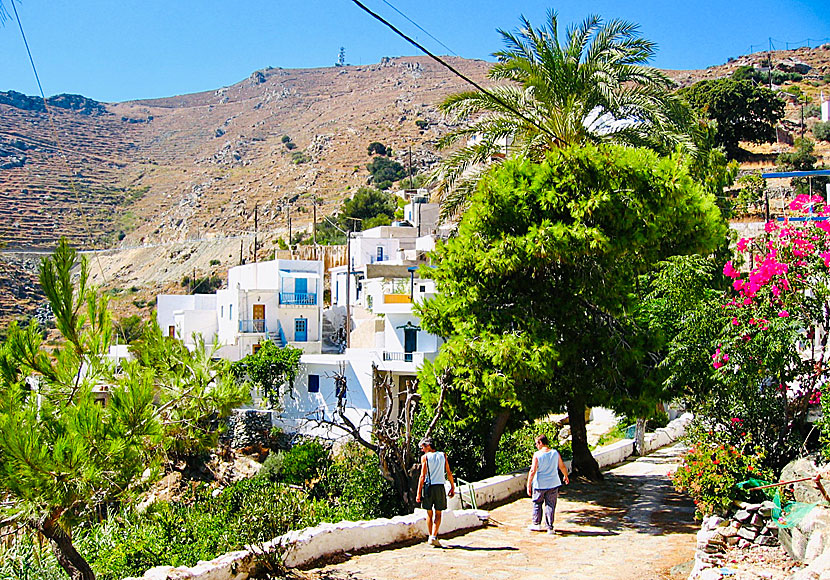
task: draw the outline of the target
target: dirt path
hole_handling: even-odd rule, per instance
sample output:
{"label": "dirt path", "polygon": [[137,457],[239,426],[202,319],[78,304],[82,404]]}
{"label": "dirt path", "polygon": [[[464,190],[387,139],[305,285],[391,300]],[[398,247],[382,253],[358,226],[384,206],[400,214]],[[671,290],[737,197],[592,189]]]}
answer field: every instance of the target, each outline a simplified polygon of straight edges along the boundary
{"label": "dirt path", "polygon": [[672,574],[671,568],[693,559],[697,527],[693,520],[694,508],[688,499],[675,493],[665,475],[675,467],[677,455],[683,450],[679,446],[660,450],[649,456],[617,467],[606,473],[606,481],[599,484],[576,483],[566,487],[561,495],[557,509],[557,536],[526,531],[531,508],[529,499],[523,498],[491,510],[491,518],[498,524],[443,540],[443,550],[419,544],[354,556],[342,562],[306,572],[308,577],[317,580],[397,580],[450,578],[465,579],[621,579],[640,580],[685,578],[689,572]]}

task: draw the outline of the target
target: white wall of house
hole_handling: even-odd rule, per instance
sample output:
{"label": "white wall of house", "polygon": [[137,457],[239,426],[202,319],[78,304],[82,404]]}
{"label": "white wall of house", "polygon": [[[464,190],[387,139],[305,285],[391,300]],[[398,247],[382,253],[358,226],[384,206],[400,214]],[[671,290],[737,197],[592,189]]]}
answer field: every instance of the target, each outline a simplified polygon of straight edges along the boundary
{"label": "white wall of house", "polygon": [[[345,431],[320,426],[312,419],[319,417],[334,420],[337,403],[334,375],[343,372],[347,381],[347,415],[351,421],[360,425],[364,437],[370,437],[373,403],[372,363],[376,360],[370,353],[350,351],[343,355],[302,355],[300,371],[291,392],[283,398],[283,411],[274,417],[275,424],[288,431],[301,431],[307,434],[333,438],[344,437]],[[312,392],[309,387],[316,384],[317,392]]]}
{"label": "white wall of house", "polygon": [[[156,319],[164,335],[168,337],[168,330],[170,326],[176,326],[176,321],[175,316],[176,312],[190,311],[215,312],[217,300],[216,294],[171,295],[163,294],[157,296],[157,310]],[[180,334],[179,338],[191,336],[188,334]],[[178,327],[177,334],[181,333],[184,329]]]}

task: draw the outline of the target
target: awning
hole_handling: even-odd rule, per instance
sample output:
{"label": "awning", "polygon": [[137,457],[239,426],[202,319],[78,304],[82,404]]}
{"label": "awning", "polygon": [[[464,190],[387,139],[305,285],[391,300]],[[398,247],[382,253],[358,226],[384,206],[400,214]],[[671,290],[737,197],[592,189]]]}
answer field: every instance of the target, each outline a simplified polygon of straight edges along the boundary
{"label": "awning", "polygon": [[761,176],[764,178],[785,178],[802,177],[825,176],[830,176],[830,170],[823,170],[797,171],[763,173]]}
{"label": "awning", "polygon": [[278,271],[280,277],[287,278],[301,278],[318,279],[320,278],[319,274],[312,272],[291,271],[283,270]]}

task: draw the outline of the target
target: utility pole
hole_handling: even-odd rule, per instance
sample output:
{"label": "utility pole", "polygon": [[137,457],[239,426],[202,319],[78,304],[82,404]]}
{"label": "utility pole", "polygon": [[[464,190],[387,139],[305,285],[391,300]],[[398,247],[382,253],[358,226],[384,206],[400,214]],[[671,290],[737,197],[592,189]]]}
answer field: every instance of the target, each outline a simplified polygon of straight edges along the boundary
{"label": "utility pole", "polygon": [[414,189],[413,182],[412,162],[412,158],[411,145],[409,147],[409,175],[410,189]]}
{"label": "utility pole", "polygon": [[318,252],[316,236],[316,209],[317,201],[316,197],[312,197],[313,218],[312,227],[313,244],[314,252],[314,257],[315,261],[318,258],[317,253]]}
{"label": "utility pole", "polygon": [[768,61],[769,69],[768,75],[769,83],[769,87],[771,91],[773,84],[772,79],[772,60],[771,56],[772,48],[772,42],[771,37],[768,37],[769,41]]}
{"label": "utility pole", "polygon": [[254,260],[255,264],[258,261],[257,257],[258,243],[257,235],[258,231],[258,203],[256,203],[254,213],[254,233],[255,231],[254,240]]}
{"label": "utility pole", "polygon": [[291,252],[292,238],[292,233],[291,210],[291,205],[289,202],[288,207],[288,246],[289,252]]}
{"label": "utility pole", "polygon": [[807,100],[807,95],[805,92],[803,101],[801,104],[801,138],[804,139],[804,133],[805,129],[804,122],[804,105],[806,104]]}
{"label": "utility pole", "polygon": [[346,233],[347,237],[347,269],[346,292],[346,348],[350,348],[351,322],[351,309],[350,304],[351,300],[350,291],[351,286],[350,282],[352,273],[351,242],[352,232],[352,224],[356,221],[363,221],[359,218],[347,217],[348,220],[352,220]]}

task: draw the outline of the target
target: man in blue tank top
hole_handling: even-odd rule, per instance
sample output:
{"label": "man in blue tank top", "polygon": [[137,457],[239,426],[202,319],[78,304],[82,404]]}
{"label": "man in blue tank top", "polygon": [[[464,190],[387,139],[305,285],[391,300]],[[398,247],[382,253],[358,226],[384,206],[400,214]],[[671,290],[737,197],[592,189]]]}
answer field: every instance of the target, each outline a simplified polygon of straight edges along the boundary
{"label": "man in blue tank top", "polygon": [[[437,537],[442,517],[442,512],[447,506],[447,496],[453,497],[455,488],[453,476],[447,459],[444,453],[434,449],[432,440],[428,437],[421,440],[420,446],[424,454],[421,459],[421,468],[417,491],[416,501],[427,512],[428,544],[437,547],[442,547]],[[451,488],[447,494],[444,483],[448,480]]]}
{"label": "man in blue tank top", "polygon": [[[532,500],[533,507],[531,531],[545,531],[549,534],[554,534],[554,516],[559,490],[562,483],[558,472],[562,471],[564,483],[569,483],[568,471],[558,451],[550,448],[548,438],[544,435],[538,435],[535,440],[537,450],[534,454],[531,467],[528,476],[527,491]],[[541,526],[543,503],[546,527]]]}

